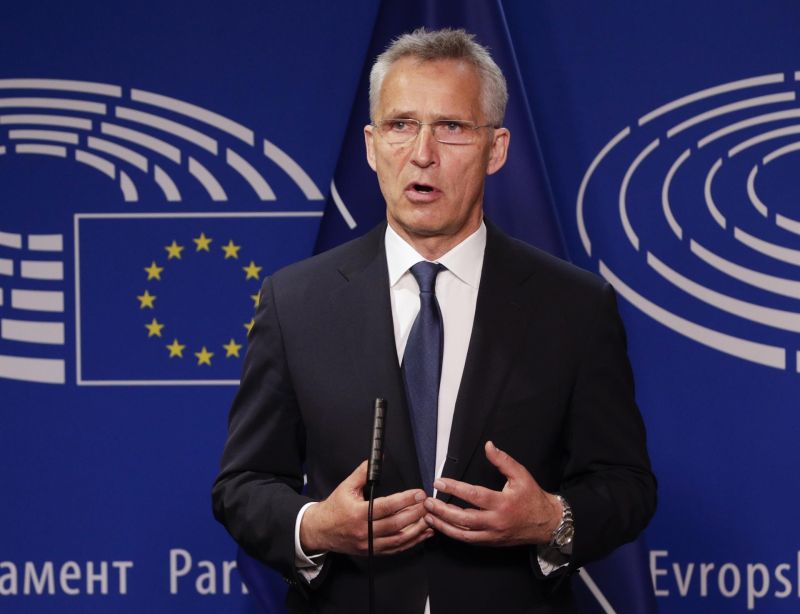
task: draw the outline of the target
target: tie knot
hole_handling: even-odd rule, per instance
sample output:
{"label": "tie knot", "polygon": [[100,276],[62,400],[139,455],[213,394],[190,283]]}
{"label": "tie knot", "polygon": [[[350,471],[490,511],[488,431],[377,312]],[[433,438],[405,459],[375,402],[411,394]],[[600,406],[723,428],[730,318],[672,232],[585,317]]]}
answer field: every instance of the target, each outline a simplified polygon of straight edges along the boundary
{"label": "tie knot", "polygon": [[445,268],[443,265],[426,261],[421,261],[412,266],[410,270],[417,282],[421,293],[435,293],[435,283],[438,273]]}

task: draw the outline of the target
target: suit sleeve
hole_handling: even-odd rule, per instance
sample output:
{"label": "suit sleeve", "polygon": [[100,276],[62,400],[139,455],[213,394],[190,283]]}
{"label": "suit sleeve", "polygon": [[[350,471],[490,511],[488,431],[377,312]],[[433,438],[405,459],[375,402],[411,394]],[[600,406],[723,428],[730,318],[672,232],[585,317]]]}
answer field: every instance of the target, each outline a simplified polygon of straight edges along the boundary
{"label": "suit sleeve", "polygon": [[579,356],[566,427],[566,461],[560,493],[568,500],[573,509],[575,530],[571,568],[605,556],[621,544],[634,540],[645,527],[654,513],[656,505],[656,483],[647,453],[645,428],[635,400],[633,376],[627,354],[625,330],[618,314],[614,290],[607,283],[602,290],[595,315],[585,333],[585,343]]}
{"label": "suit sleeve", "polygon": [[298,511],[312,499],[302,496],[305,432],[287,364],[274,288],[271,278],[267,278],[262,288],[255,322],[250,334],[240,387],[229,414],[228,435],[221,461],[221,471],[214,483],[212,497],[214,514],[234,538],[249,554],[276,569],[292,583],[304,584],[295,567],[294,527]]}

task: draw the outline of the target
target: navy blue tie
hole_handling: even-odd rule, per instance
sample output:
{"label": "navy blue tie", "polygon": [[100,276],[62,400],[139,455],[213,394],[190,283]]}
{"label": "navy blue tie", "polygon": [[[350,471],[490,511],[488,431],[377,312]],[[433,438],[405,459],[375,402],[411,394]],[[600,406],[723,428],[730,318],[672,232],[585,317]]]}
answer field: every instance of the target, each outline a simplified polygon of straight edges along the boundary
{"label": "navy blue tie", "polygon": [[442,364],[443,344],[443,329],[441,313],[435,294],[436,277],[445,267],[439,264],[423,261],[412,266],[410,270],[420,287],[420,310],[412,327],[405,349],[402,366],[423,487],[428,494],[432,496],[436,456],[438,400]]}

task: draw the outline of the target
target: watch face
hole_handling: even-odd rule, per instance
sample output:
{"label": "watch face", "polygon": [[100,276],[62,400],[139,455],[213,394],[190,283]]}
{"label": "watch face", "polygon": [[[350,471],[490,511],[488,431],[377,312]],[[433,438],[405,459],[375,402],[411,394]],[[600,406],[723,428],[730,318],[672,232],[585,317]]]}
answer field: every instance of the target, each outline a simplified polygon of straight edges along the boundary
{"label": "watch face", "polygon": [[571,542],[573,538],[574,534],[574,526],[567,525],[560,531],[555,540],[556,545],[559,547],[565,546]]}

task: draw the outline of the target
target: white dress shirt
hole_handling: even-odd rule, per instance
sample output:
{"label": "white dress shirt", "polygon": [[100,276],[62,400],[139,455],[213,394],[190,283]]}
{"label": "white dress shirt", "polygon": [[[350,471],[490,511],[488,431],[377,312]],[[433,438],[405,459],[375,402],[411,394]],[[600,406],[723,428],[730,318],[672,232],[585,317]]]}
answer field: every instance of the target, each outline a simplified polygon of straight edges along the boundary
{"label": "white dress shirt", "polygon": [[[435,477],[440,477],[446,457],[456,400],[464,368],[473,325],[486,241],[486,227],[482,222],[479,229],[436,261],[447,268],[437,275],[435,290],[442,316],[444,338],[442,368],[438,401],[438,414]],[[399,365],[402,359],[410,331],[420,309],[419,287],[410,270],[411,266],[425,259],[421,256],[388,225],[385,240],[395,341]]]}

